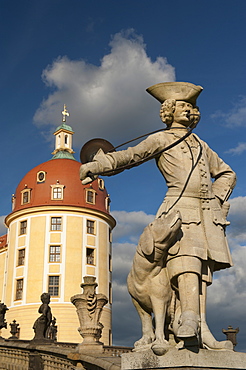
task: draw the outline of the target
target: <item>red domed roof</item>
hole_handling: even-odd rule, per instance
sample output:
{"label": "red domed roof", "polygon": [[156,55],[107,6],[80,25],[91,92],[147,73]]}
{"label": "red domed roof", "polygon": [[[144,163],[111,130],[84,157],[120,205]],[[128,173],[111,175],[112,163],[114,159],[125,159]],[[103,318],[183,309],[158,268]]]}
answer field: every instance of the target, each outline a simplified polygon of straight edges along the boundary
{"label": "red domed roof", "polygon": [[[74,160],[62,158],[64,159],[52,159],[37,166],[28,172],[20,182],[16,190],[15,197],[16,197],[13,212],[32,207],[51,205],[57,206],[58,205],[83,207],[98,210],[105,213],[109,213],[106,207],[106,199],[108,196],[107,192],[103,185],[103,180],[98,179],[87,185],[82,185],[79,176],[80,163]],[[52,187],[59,187],[63,189],[63,199],[52,199]],[[95,191],[95,204],[93,204],[86,202],[86,195],[87,191],[84,189],[90,189]],[[23,195],[25,192],[29,193],[30,197],[27,202],[23,200]]]}

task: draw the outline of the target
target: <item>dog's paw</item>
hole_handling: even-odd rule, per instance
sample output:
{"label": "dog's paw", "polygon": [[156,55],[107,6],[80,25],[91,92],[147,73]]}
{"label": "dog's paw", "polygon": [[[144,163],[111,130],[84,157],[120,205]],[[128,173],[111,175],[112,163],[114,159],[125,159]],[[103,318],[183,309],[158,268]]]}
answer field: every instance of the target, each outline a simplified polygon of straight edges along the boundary
{"label": "dog's paw", "polygon": [[168,351],[169,347],[170,347],[168,342],[166,340],[162,341],[156,341],[158,340],[154,341],[151,347],[152,351],[158,356],[162,356],[163,355]]}
{"label": "dog's paw", "polygon": [[151,335],[143,335],[139,340],[134,343],[134,348],[142,347],[152,343],[155,339],[155,338],[154,334],[149,334]]}

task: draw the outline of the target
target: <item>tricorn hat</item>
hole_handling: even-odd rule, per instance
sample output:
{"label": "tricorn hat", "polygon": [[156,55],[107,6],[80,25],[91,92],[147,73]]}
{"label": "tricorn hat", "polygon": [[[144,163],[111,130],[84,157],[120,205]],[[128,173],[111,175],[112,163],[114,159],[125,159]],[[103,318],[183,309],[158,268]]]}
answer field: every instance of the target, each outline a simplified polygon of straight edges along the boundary
{"label": "tricorn hat", "polygon": [[168,99],[172,99],[184,101],[191,103],[194,107],[196,104],[196,100],[199,95],[203,89],[201,86],[198,86],[191,83],[185,82],[165,82],[163,83],[156,84],[146,89],[146,91],[154,97],[161,103]]}

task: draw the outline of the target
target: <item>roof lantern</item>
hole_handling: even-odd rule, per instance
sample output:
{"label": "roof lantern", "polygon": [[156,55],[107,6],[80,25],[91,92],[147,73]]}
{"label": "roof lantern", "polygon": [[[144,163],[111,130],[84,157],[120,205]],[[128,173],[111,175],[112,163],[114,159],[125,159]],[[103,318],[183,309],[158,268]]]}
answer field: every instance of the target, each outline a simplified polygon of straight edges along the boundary
{"label": "roof lantern", "polygon": [[53,155],[52,159],[63,159],[65,158],[75,160],[74,156],[73,155],[74,152],[72,148],[72,136],[74,132],[70,126],[66,124],[66,117],[69,117],[69,113],[65,104],[62,112],[62,124],[55,129],[54,135],[56,136],[55,145],[55,149],[52,153]]}

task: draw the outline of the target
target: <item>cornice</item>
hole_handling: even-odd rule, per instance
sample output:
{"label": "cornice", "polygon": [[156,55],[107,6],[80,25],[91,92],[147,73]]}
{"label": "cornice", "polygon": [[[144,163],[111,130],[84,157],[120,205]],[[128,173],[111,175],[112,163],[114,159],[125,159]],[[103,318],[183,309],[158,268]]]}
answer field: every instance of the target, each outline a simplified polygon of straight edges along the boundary
{"label": "cornice", "polygon": [[32,214],[44,213],[51,212],[60,212],[58,213],[67,212],[73,212],[78,214],[91,215],[98,217],[109,223],[110,227],[113,228],[115,227],[116,223],[115,219],[109,214],[104,213],[104,212],[88,208],[72,206],[61,205],[55,206],[49,206],[45,205],[47,206],[40,206],[32,207],[24,209],[14,212],[10,213],[5,219],[5,224],[8,228],[10,224],[10,223],[19,218],[19,217],[28,216]]}

